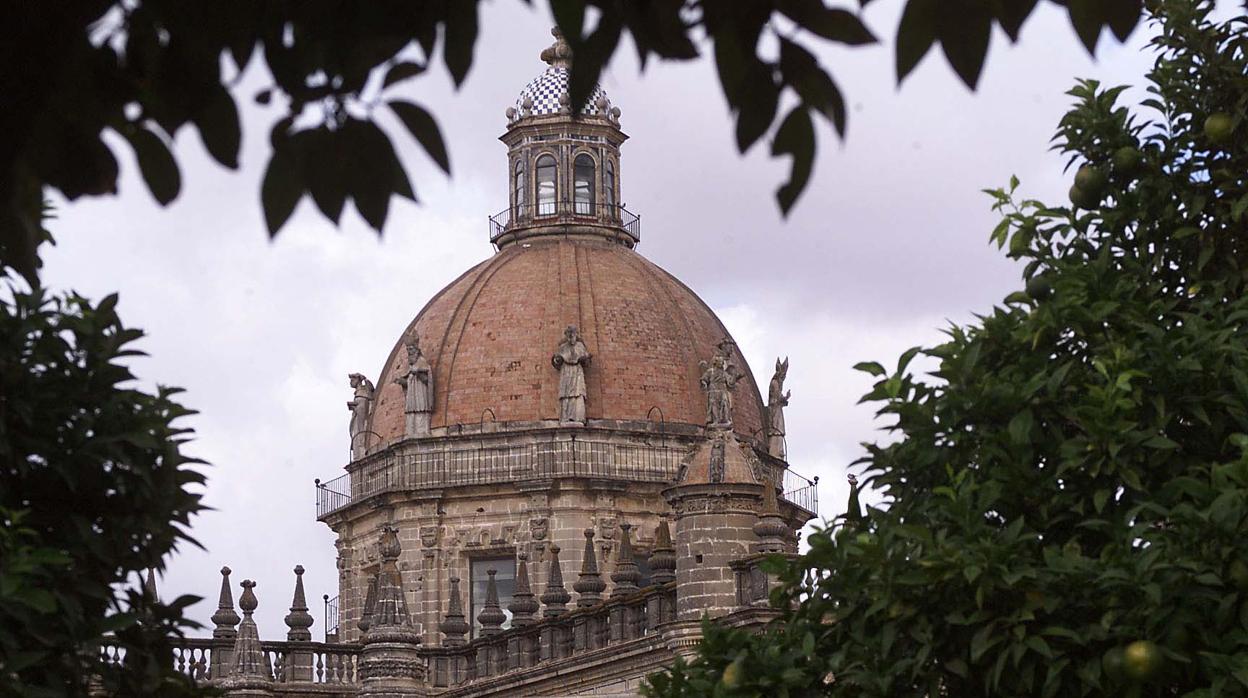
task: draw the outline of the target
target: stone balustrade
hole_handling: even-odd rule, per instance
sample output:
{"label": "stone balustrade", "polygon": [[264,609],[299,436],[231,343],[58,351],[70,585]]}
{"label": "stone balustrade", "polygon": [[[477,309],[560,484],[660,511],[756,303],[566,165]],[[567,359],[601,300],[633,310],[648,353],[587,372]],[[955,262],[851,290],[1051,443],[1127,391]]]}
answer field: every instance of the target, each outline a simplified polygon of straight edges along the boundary
{"label": "stone balustrade", "polygon": [[428,660],[428,681],[435,688],[451,688],[515,672],[532,671],[539,674],[547,663],[565,661],[580,655],[650,637],[658,639],[657,630],[660,625],[675,620],[676,584],[671,582],[645,588],[627,596],[611,598],[593,606],[579,608],[556,616],[544,618],[530,625],[509,628],[498,634],[476,638],[464,645],[423,648],[420,653]]}

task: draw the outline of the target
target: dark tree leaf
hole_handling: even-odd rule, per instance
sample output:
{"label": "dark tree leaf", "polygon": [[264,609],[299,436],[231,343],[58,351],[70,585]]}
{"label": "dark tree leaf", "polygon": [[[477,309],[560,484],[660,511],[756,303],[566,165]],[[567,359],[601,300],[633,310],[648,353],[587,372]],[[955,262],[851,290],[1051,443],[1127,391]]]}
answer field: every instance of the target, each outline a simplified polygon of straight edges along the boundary
{"label": "dark tree leaf", "polygon": [[621,8],[623,15],[622,23],[631,33],[641,69],[645,70],[650,52],[666,58],[685,60],[696,58],[699,54],[697,47],[688,35],[688,28],[681,14],[684,7],[684,0],[654,0],[650,2],[630,2],[615,6]]}
{"label": "dark tree leaf", "polygon": [[618,14],[611,12],[605,12],[600,15],[598,25],[583,41],[568,37],[573,57],[569,78],[568,92],[574,115],[578,114],[592,93],[603,68],[614,52],[618,44],[622,28]]}
{"label": "dark tree leaf", "polygon": [[792,20],[799,26],[825,39],[854,46],[875,43],[877,39],[855,14],[843,9],[826,7],[822,0],[780,0],[777,5],[780,12]]}
{"label": "dark tree leaf", "polygon": [[1039,0],[998,0],[997,20],[1009,38],[1011,42],[1016,42],[1021,28],[1034,9]]}
{"label": "dark tree leaf", "polygon": [[445,173],[450,174],[449,158],[446,146],[434,117],[425,109],[413,103],[399,100],[394,100],[387,103],[390,108],[399,118],[407,129],[417,140]]}
{"label": "dark tree leaf", "polygon": [[1121,42],[1125,42],[1129,37],[1141,19],[1143,8],[1142,0],[1107,0],[1105,10],[1106,21],[1117,39]]}
{"label": "dark tree leaf", "polygon": [[896,53],[896,62],[897,78],[899,85],[922,59],[937,38],[937,26],[942,8],[938,0],[908,0],[898,27]]}
{"label": "dark tree leaf", "polygon": [[764,135],[774,120],[779,98],[779,88],[768,74],[764,79],[752,81],[751,99],[743,101],[737,114],[736,129],[736,140],[739,151],[744,153],[760,138]]}
{"label": "dark tree leaf", "polygon": [[290,138],[274,145],[274,150],[268,164],[261,188],[261,198],[266,224],[270,237],[275,237],[293,212],[304,191],[304,184],[301,178],[298,159]]}
{"label": "dark tree leaf", "polygon": [[298,159],[303,179],[319,210],[334,223],[338,223],[345,204],[348,186],[346,176],[350,168],[349,153],[340,131],[322,127],[297,133],[291,139],[298,144],[293,147],[303,156]]}
{"label": "dark tree leaf", "polygon": [[571,45],[579,45],[583,40],[582,33],[584,28],[585,4],[582,0],[550,0],[550,8],[558,29]]}
{"label": "dark tree leaf", "polygon": [[376,124],[371,121],[349,119],[342,129],[342,136],[352,155],[350,170],[346,174],[348,181],[348,189],[357,210],[369,225],[380,233],[387,218],[390,198],[394,188],[393,162],[396,158],[391,142]]}
{"label": "dark tree leaf", "polygon": [[834,81],[818,63],[814,55],[801,46],[781,37],[780,66],[786,83],[792,86],[806,105],[821,114],[831,122],[839,135],[844,138],[846,119],[844,100]]}
{"label": "dark tree leaf", "polygon": [[806,109],[799,107],[792,110],[782,123],[773,139],[771,152],[773,156],[792,155],[792,164],[789,180],[777,190],[776,196],[782,212],[786,216],[806,186],[812,170],[815,146],[815,134],[809,113]]}
{"label": "dark tree leaf", "polygon": [[224,87],[213,90],[200,114],[194,119],[205,147],[215,160],[229,169],[237,169],[239,151],[241,143],[241,130],[237,108],[232,97]]}
{"label": "dark tree leaf", "polygon": [[454,0],[447,3],[448,10],[443,50],[445,63],[457,87],[462,84],[473,61],[473,54],[478,33],[478,6],[476,0]]}
{"label": "dark tree leaf", "polygon": [[176,198],[180,190],[180,174],[177,164],[166,143],[153,132],[139,125],[124,132],[133,149],[143,178],[154,198],[163,206],[168,204]]}
{"label": "dark tree leaf", "polygon": [[1071,23],[1088,53],[1094,56],[1102,26],[1105,20],[1105,5],[1111,0],[1067,0],[1067,7]]}
{"label": "dark tree leaf", "polygon": [[418,63],[407,61],[403,61],[392,66],[387,72],[383,81],[383,89],[387,88],[396,83],[419,75],[425,71],[427,66]]}
{"label": "dark tree leaf", "polygon": [[990,42],[992,21],[992,15],[987,4],[981,0],[945,0],[939,20],[938,31],[942,49],[951,66],[966,85],[972,90],[976,88]]}

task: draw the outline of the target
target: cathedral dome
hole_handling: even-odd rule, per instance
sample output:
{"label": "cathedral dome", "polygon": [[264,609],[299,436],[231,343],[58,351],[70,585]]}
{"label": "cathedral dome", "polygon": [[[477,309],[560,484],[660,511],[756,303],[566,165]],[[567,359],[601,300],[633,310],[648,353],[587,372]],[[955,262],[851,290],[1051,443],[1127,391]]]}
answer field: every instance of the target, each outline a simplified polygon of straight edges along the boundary
{"label": "cathedral dome", "polygon": [[[521,92],[515,104],[517,114],[527,113],[534,116],[561,114],[564,106],[563,101],[568,93],[569,69],[564,65],[552,65],[527,85]],[[604,90],[596,84],[589,98],[581,110],[582,115],[593,116],[606,116],[610,103]]]}
{"label": "cathedral dome", "polygon": [[[592,359],[585,372],[588,427],[647,421],[700,426],[707,424],[707,400],[700,386],[701,362],[710,360],[728,332],[708,306],[682,283],[629,248],[597,237],[535,238],[531,243],[510,245],[468,271],[436,295],[414,319],[391,352],[379,376],[370,427],[380,445],[404,438],[404,390],[394,380],[406,370],[405,340],[414,333],[432,369],[434,393],[430,427],[434,430],[496,422],[518,427],[558,424],[560,374],[551,363],[567,325],[576,325]],[[759,437],[765,412],[759,391],[740,352],[734,345],[730,358],[744,375],[734,390],[733,420],[735,432],[746,438]]]}

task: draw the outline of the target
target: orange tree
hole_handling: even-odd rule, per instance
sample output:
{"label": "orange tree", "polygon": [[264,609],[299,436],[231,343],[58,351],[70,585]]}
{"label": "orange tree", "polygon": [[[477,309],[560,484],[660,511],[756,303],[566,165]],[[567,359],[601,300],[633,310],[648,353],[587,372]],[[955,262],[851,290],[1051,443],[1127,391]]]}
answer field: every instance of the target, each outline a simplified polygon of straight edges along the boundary
{"label": "orange tree", "polygon": [[[1122,90],[1082,80],[1070,93],[1076,103],[1060,123],[1055,143],[1075,172],[1071,207],[1015,198],[1017,183],[991,193],[1003,218],[991,239],[1025,263],[1025,287],[970,325],[952,327],[943,345],[907,352],[893,372],[874,362],[857,366],[879,378],[865,400],[878,403],[896,438],[890,445],[871,445],[860,462],[870,483],[889,500],[858,525],[827,529],[810,537],[810,549],[785,571],[774,601],[786,608],[782,621],[759,636],[706,626],[707,638],[695,660],[649,679],[650,696],[1218,696],[1248,696],[1248,242],[1248,24],[1242,16],[1215,25],[1207,2],[1168,0],[1149,5],[1157,57],[1138,113],[1116,104]],[[920,352],[935,361],[934,380],[916,376],[906,366]]]}

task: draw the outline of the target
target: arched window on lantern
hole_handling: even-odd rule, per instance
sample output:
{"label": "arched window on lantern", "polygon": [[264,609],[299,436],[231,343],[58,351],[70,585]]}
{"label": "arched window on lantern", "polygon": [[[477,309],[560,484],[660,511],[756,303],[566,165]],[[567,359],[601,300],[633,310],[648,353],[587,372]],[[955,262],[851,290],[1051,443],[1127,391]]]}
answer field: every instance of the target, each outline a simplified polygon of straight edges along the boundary
{"label": "arched window on lantern", "polygon": [[556,162],[553,156],[546,154],[539,157],[536,162],[537,208],[538,215],[552,215],[556,213]]}
{"label": "arched window on lantern", "polygon": [[595,194],[594,161],[588,154],[582,153],[575,158],[574,165],[574,212],[579,215],[589,215],[594,212]]}
{"label": "arched window on lantern", "polygon": [[515,217],[525,216],[528,212],[526,210],[527,197],[526,194],[526,182],[524,161],[516,161],[514,173],[513,194]]}
{"label": "arched window on lantern", "polygon": [[608,215],[614,217],[618,215],[616,208],[616,198],[615,194],[616,180],[614,164],[611,160],[607,160],[605,166],[604,199]]}

